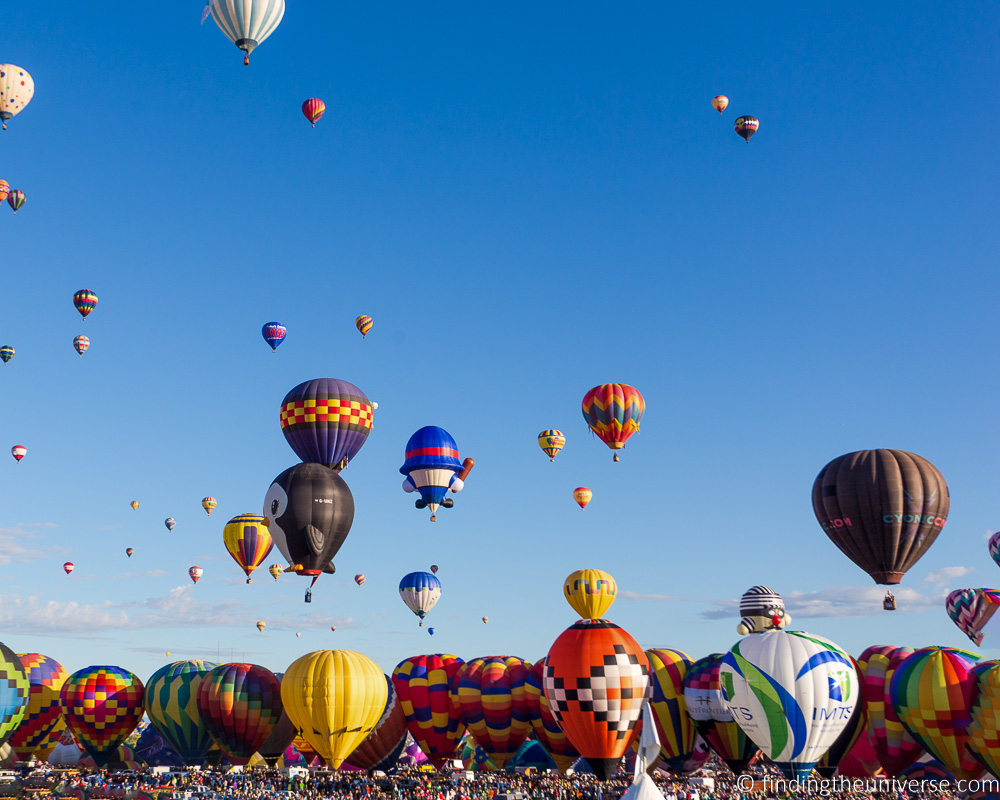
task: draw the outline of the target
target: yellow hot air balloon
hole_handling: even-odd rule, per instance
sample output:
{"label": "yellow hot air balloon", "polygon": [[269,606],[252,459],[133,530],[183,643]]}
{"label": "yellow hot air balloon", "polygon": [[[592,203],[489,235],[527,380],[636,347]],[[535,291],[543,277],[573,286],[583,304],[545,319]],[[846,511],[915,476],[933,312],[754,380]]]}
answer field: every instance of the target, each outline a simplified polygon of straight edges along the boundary
{"label": "yellow hot air balloon", "polygon": [[388,687],[385,675],[377,664],[362,654],[347,650],[320,650],[301,657],[287,667],[281,682],[281,698],[285,711],[297,730],[326,762],[330,769],[337,770],[346,758],[375,728],[384,711],[388,697]]}
{"label": "yellow hot air balloon", "polygon": [[258,631],[263,632],[266,626],[265,622],[261,620],[256,623],[256,628],[257,626]]}
{"label": "yellow hot air balloon", "polygon": [[272,564],[268,569],[269,572],[276,582],[282,573],[283,569],[280,565],[276,564]]}
{"label": "yellow hot air balloon", "polygon": [[570,574],[566,579],[564,585],[564,596],[573,609],[584,619],[597,619],[602,617],[614,602],[617,591],[615,579],[607,572],[597,569],[581,569]]}
{"label": "yellow hot air balloon", "polygon": [[132,509],[135,510],[139,507],[140,503],[136,500],[132,500],[130,504]]}
{"label": "yellow hot air balloon", "polygon": [[714,107],[721,115],[729,103],[729,98],[724,95],[720,95],[713,97],[712,102],[713,109]]}

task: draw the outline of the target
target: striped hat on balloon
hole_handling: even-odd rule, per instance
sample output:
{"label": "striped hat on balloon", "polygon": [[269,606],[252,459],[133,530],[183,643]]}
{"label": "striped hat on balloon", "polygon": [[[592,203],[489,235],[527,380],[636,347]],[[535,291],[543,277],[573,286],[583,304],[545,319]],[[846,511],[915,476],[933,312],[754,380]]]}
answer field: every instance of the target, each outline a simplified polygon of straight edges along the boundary
{"label": "striped hat on balloon", "polygon": [[767,630],[779,630],[791,623],[791,616],[786,612],[784,602],[780,595],[768,586],[758,585],[750,588],[743,595],[740,601],[740,608],[741,620],[736,631],[741,635],[763,632]]}

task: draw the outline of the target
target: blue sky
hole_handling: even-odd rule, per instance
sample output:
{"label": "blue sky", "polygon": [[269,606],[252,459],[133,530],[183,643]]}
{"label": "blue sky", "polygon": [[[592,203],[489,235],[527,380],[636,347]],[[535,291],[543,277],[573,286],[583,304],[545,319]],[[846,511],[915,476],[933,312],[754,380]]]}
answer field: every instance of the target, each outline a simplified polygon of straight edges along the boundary
{"label": "blue sky", "polygon": [[[253,54],[250,66],[210,20],[199,28],[200,3],[87,4],[56,0],[8,9],[0,58],[31,71],[36,97],[0,137],[0,176],[28,195],[23,210],[0,212],[4,269],[0,339],[18,353],[0,372],[4,446],[26,445],[26,459],[0,461],[0,638],[17,651],[43,651],[71,669],[111,662],[147,678],[167,658],[244,658],[280,671],[301,654],[327,646],[367,653],[386,670],[414,653],[515,654],[535,661],[575,617],[560,595],[564,576],[583,565],[610,570],[623,594],[608,614],[646,646],[676,647],[698,657],[733,645],[739,595],[758,582],[784,593],[796,627],[827,636],[856,654],[870,644],[971,646],[942,609],[948,589],[996,583],[984,538],[997,521],[996,333],[995,160],[989,97],[998,59],[996,6],[919,2],[808,7],[789,3],[634,4],[622,11],[598,3],[358,5],[292,0],[280,28]],[[297,382],[326,375],[354,382],[379,404],[374,432],[345,475],[357,503],[354,530],[306,606],[303,579],[259,575],[249,587],[221,543],[226,520],[259,509],[270,480],[297,461],[278,429],[279,401]],[[949,480],[953,506],[943,535],[905,579],[897,614],[882,613],[879,589],[828,541],[811,513],[810,486],[823,464],[848,450],[902,448],[928,457]],[[443,425],[478,466],[433,526],[399,487],[404,444],[425,424]],[[630,382],[646,396],[647,416],[619,462],[587,430],[579,409],[585,391],[602,382]],[[438,563],[445,594],[422,630],[396,594],[400,576]],[[536,433],[554,426],[569,440],[554,464],[537,449]],[[273,355],[258,332],[272,318],[289,326],[287,341]],[[84,286],[99,294],[98,309],[82,323],[70,300]],[[324,98],[328,111],[313,131],[298,108],[307,96]],[[761,128],[748,146],[732,130],[737,115],[757,115]],[[585,512],[570,497],[579,484],[595,492]],[[359,313],[376,320],[366,341],[352,325]],[[80,332],[93,343],[81,360],[71,347]],[[721,92],[732,100],[721,118],[709,104]],[[999,655],[1000,631],[984,641],[984,654]],[[220,501],[211,518],[199,506],[206,494]],[[196,587],[186,577],[192,563],[206,570]]]}

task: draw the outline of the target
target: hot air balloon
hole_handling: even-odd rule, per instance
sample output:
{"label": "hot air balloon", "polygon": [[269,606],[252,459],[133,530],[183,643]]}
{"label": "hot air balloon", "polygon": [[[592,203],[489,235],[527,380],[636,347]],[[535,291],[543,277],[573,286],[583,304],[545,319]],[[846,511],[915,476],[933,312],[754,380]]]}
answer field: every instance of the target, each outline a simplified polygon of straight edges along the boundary
{"label": "hot air balloon", "polygon": [[11,346],[5,345],[0,348],[0,360],[5,364],[11,360],[15,354],[15,349]]}
{"label": "hot air balloon", "polygon": [[10,191],[7,197],[8,204],[13,210],[15,214],[24,204],[26,200],[26,196],[23,191],[15,189]]}
{"label": "hot air balloon", "polygon": [[531,732],[524,687],[530,664],[515,656],[491,656],[467,661],[452,678],[451,691],[462,722],[476,741],[500,769],[512,758]]}
{"label": "hot air balloon", "polygon": [[457,746],[465,731],[465,726],[461,721],[450,691],[451,681],[465,661],[451,654],[416,655],[398,664],[392,675],[393,685],[399,696],[409,732],[432,764],[439,769],[455,755]]}
{"label": "hot air balloon", "polygon": [[295,638],[300,638],[301,636],[301,632],[296,632],[295,636],[297,637]]}
{"label": "hot air balloon", "polygon": [[755,634],[768,630],[776,630],[784,628],[791,622],[791,616],[787,613],[783,599],[779,594],[769,587],[761,585],[750,587],[742,596],[740,602],[740,608],[741,620],[737,627],[737,632],[741,635]]}
{"label": "hot air balloon", "polygon": [[[646,404],[640,392],[633,387],[625,384],[605,384],[592,388],[585,396],[582,403],[583,416],[591,430],[612,450],[624,449],[625,444],[632,434],[638,432]],[[619,461],[619,457],[615,453],[613,461]]]}
{"label": "hot air balloon", "polygon": [[592,491],[586,487],[578,487],[573,490],[573,499],[583,510],[590,502],[593,495]]}
{"label": "hot air balloon", "polygon": [[1000,606],[1000,592],[989,589],[959,589],[951,592],[947,597],[945,603],[947,613],[958,628],[970,638],[977,646],[981,645],[984,634],[983,630]]}
{"label": "hot air balloon", "polygon": [[14,459],[19,462],[23,459],[26,454],[26,447],[20,445],[16,445],[11,448],[11,453]]}
{"label": "hot air balloon", "polygon": [[430,508],[432,521],[436,521],[435,512],[439,506],[449,508],[454,505],[454,500],[445,498],[447,491],[456,493],[462,490],[466,479],[474,464],[473,459],[467,458],[460,463],[457,445],[448,432],[438,426],[425,426],[414,433],[407,442],[404,462],[399,471],[406,476],[402,485],[404,492],[420,492],[420,499],[415,502],[417,509]]}
{"label": "hot air balloon", "polygon": [[896,585],[935,540],[946,521],[950,502],[947,484],[939,471],[926,459],[906,451],[880,449],[852,452],[833,460],[822,469],[814,482],[812,494],[814,512],[822,528],[841,551],[871,576],[877,584]]}
{"label": "hot air balloon", "polygon": [[983,768],[968,751],[969,737],[967,730],[972,720],[970,713],[976,682],[973,670],[980,656],[954,648],[930,647],[916,651],[897,666],[892,677],[890,695],[894,711],[913,738],[929,753],[938,760],[959,780],[970,780],[978,777]]}
{"label": "hot air balloon", "polygon": [[360,586],[364,584],[366,579],[364,574],[359,573],[354,576],[354,580],[357,585]]}
{"label": "hot air balloon", "polygon": [[[198,686],[197,705],[201,721],[230,762],[236,765],[245,765],[268,738],[282,713],[281,684],[272,672],[261,666],[245,663],[231,663],[217,666],[205,675]],[[262,629],[264,623],[260,622],[257,626]]]}
{"label": "hot air balloon", "polygon": [[0,119],[4,131],[7,127],[6,122],[19,113],[31,101],[34,91],[34,81],[27,71],[13,64],[0,64]]}
{"label": "hot air balloon", "polygon": [[563,449],[566,440],[561,431],[554,429],[543,430],[538,436],[537,440],[540,448],[550,457],[550,461],[554,462],[555,456]]}
{"label": "hot air balloon", "polygon": [[384,674],[372,660],[362,654],[347,650],[322,650],[302,656],[289,666],[282,681],[282,701],[290,719],[332,770],[339,769],[346,757],[372,733],[382,715],[388,699],[388,689]]}
{"label": "hot air balloon", "polygon": [[210,10],[213,19],[222,32],[240,49],[245,52],[244,64],[249,66],[249,54],[272,34],[281,21],[285,10],[285,0],[211,0]]}
{"label": "hot air balloon", "polygon": [[404,576],[399,585],[399,595],[408,608],[421,619],[421,624],[426,615],[435,605],[441,597],[442,584],[434,575],[424,572],[413,572]]}
{"label": "hot air balloon", "polygon": [[196,584],[203,574],[203,569],[198,566],[193,566],[189,568],[188,573],[191,580]]}
{"label": "hot air balloon", "polygon": [[526,677],[524,689],[528,718],[531,723],[535,737],[541,743],[552,758],[560,772],[564,774],[580,756],[567,738],[559,724],[553,716],[543,690],[543,678],[544,658],[534,664]]}
{"label": "hot air balloon", "polygon": [[355,323],[358,330],[362,335],[364,339],[373,326],[373,321],[371,317],[366,315],[357,316]]}
{"label": "hot air balloon", "polygon": [[32,692],[31,684],[22,660],[8,647],[0,642],[0,684],[4,688],[0,695],[0,746],[4,745],[21,723],[29,706],[29,698]]}
{"label": "hot air balloon", "polygon": [[433,627],[429,627],[427,631],[429,635],[433,636],[436,632],[436,628]]}
{"label": "hot air balloon", "polygon": [[684,678],[694,662],[687,654],[677,650],[664,648],[644,651],[649,663],[652,694],[650,702],[660,742],[660,755],[662,763],[674,772],[680,772],[694,752],[696,729],[688,710],[684,692]]}
{"label": "hot air balloon", "polygon": [[284,570],[282,568],[279,564],[273,564],[269,566],[268,571],[276,582]]}
{"label": "hot air balloon", "polygon": [[64,573],[69,574],[75,569],[75,565],[71,562],[65,562],[63,565]]}
{"label": "hot air balloon", "polygon": [[[816,764],[815,769],[823,778],[833,778],[843,760],[847,757],[862,736],[866,736],[867,714],[864,694],[862,689],[854,709],[846,725],[837,738]],[[857,662],[853,662],[859,678],[864,681]]]}
{"label": "hot air balloon", "polygon": [[168,531],[172,531],[176,524],[176,520],[173,518],[166,518],[164,523]]}
{"label": "hot air balloon", "polygon": [[111,760],[120,745],[135,729],[144,714],[143,698],[144,688],[138,677],[128,671],[116,666],[92,666],[74,672],[66,680],[61,689],[60,702],[66,724],[78,742],[99,767],[103,767]]}
{"label": "hot air balloon", "polygon": [[714,653],[695,662],[689,667],[684,677],[684,696],[688,712],[698,733],[737,776],[744,772],[758,752],[758,747],[746,735],[734,719],[720,687],[719,675],[723,654]]}
{"label": "hot air balloon", "polygon": [[439,568],[438,565],[434,564],[430,567],[432,573],[436,574],[437,573]]}
{"label": "hot air balloon", "polygon": [[201,502],[202,506],[206,512],[206,514],[210,516],[212,512],[217,506],[217,502],[215,498],[211,497],[205,497]]}
{"label": "hot air balloon", "polygon": [[489,620],[489,618],[488,616],[484,616],[482,617],[482,621],[484,624],[488,624]]}
{"label": "hot air balloon", "polygon": [[67,676],[65,669],[54,659],[37,653],[17,654],[30,686],[27,705],[22,719],[10,736],[9,745],[21,761],[28,761],[35,752],[44,748],[51,737],[60,733],[65,728],[60,705],[60,690]]}
{"label": "hot air balloon", "polygon": [[257,628],[259,632],[263,632],[266,626],[266,625],[265,621],[259,620],[256,624],[256,628]]}
{"label": "hot air balloon", "polygon": [[251,583],[251,573],[259,566],[272,550],[273,541],[263,516],[246,513],[233,518],[225,525],[223,536],[225,545],[229,553],[247,576],[247,584]]}
{"label": "hot air balloon", "polygon": [[891,680],[896,668],[914,651],[910,648],[876,645],[866,649],[857,660],[868,717],[867,731],[878,762],[888,777],[893,778],[898,776],[920,756],[922,748],[907,731],[896,715],[891,700],[890,692]]}
{"label": "hot air balloon", "polygon": [[272,352],[276,352],[277,347],[282,343],[285,338],[287,331],[286,327],[279,322],[273,321],[264,324],[262,328],[262,335],[267,344],[272,347]]}
{"label": "hot air balloon", "polygon": [[[296,731],[282,704],[282,709],[278,720],[275,724],[270,735],[258,749],[260,755],[271,769],[276,767],[278,760],[292,743],[296,736]],[[279,682],[283,679],[283,673],[274,673]],[[279,688],[279,701],[280,699],[280,686]]]}
{"label": "hot air balloon", "polygon": [[359,769],[388,771],[394,766],[405,746],[407,735],[406,719],[390,677],[383,674],[386,682],[388,694],[386,705],[373,730],[347,758],[346,763]]}
{"label": "hot air balloon", "polygon": [[151,723],[167,743],[174,749],[187,765],[199,766],[204,763],[206,755],[214,742],[207,726],[203,724],[198,707],[198,694],[200,685],[217,665],[209,661],[194,660],[171,663],[159,668],[147,681],[144,693],[144,704]]}
{"label": "hot air balloon", "polygon": [[0,179],[0,204],[8,197],[10,191],[10,187],[9,183],[5,180]]}
{"label": "hot air balloon", "polygon": [[718,111],[721,115],[729,103],[729,100],[727,96],[723,95],[714,96],[711,102],[714,109]]}
{"label": "hot air balloon", "polygon": [[976,684],[972,705],[970,709],[971,722],[966,730],[969,738],[967,746],[972,755],[995,777],[1000,776],[1000,750],[997,745],[1000,740],[1000,664],[996,661],[987,661],[977,665],[972,669]]}
{"label": "hot air balloon", "polygon": [[292,389],[281,402],[280,426],[288,444],[302,461],[322,464],[338,472],[354,458],[364,445],[373,423],[373,407],[369,400],[359,388],[348,382],[330,378],[321,378],[304,382]]}
{"label": "hot air balloon", "polygon": [[88,289],[81,289],[74,294],[73,299],[73,304],[77,310],[84,319],[94,310],[98,303],[98,298],[95,293]]}
{"label": "hot air balloon", "polygon": [[612,605],[616,597],[617,586],[614,578],[608,573],[598,569],[581,569],[569,574],[564,583],[564,596],[572,608],[584,619],[596,619],[602,617]]}
{"label": "hot air balloon", "polygon": [[814,765],[847,726],[860,694],[858,675],[849,655],[833,642],[818,636],[797,631],[771,630],[739,640],[724,657],[720,670],[720,683],[728,705],[740,727],[789,779],[800,780],[808,776]]}
{"label": "hot air balloon", "polygon": [[[546,659],[543,674],[544,691],[553,715],[571,742],[585,759],[600,780],[606,780],[613,774],[621,758],[637,736],[641,709],[650,687],[649,664],[644,651],[626,631],[606,620],[580,620],[561,634],[553,644]],[[599,697],[606,698],[607,704],[592,702]]]}
{"label": "hot air balloon", "polygon": [[74,337],[73,345],[80,357],[89,349],[90,345],[89,337],[82,335]]}
{"label": "hot air balloon", "polygon": [[331,632],[335,632],[336,630],[336,626],[331,626],[330,628]]}
{"label": "hot air balloon", "polygon": [[314,129],[316,122],[320,120],[324,114],[326,109],[324,102],[317,98],[310,98],[303,102],[302,107],[302,113],[311,123]]}
{"label": "hot air balloon", "polygon": [[130,547],[125,550],[127,557],[131,558],[132,554],[134,553],[134,549]]}
{"label": "hot air balloon", "polygon": [[133,510],[136,510],[139,506],[140,505],[139,501],[134,500],[130,502],[130,505]]}
{"label": "hot air balloon", "polygon": [[[334,573],[332,561],[349,533],[354,519],[354,500],[347,483],[334,471],[316,463],[303,463],[289,469],[277,476],[269,488],[264,500],[264,512],[272,538],[280,551],[292,566],[287,569],[303,576],[312,577],[314,584],[320,573]],[[312,599],[307,591],[306,602]]]}
{"label": "hot air balloon", "polygon": [[758,119],[752,116],[741,116],[735,120],[734,127],[736,133],[748,143],[751,137],[755,134],[759,127],[759,123]]}

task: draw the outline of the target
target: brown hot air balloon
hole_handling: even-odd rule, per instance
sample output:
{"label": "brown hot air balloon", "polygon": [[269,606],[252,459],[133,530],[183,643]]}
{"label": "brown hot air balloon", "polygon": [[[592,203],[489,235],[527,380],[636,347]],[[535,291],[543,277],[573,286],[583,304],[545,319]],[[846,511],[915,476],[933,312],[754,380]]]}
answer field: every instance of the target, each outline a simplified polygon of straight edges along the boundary
{"label": "brown hot air balloon", "polygon": [[880,449],[852,452],[833,460],[822,469],[815,481],[812,493],[813,508],[821,527],[842,552],[870,575],[877,584],[895,585],[929,548],[946,522],[950,501],[947,483],[937,468],[923,457],[901,450]]}

